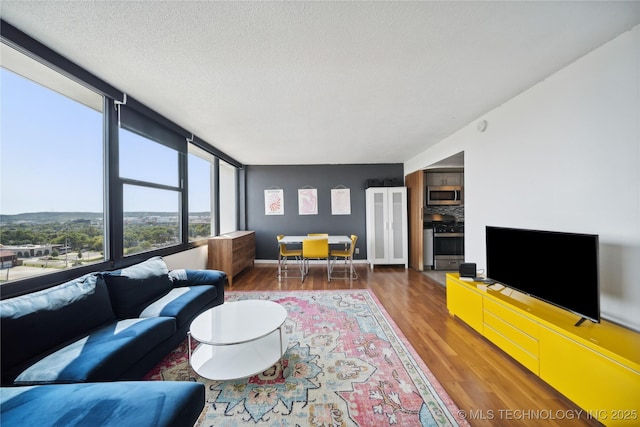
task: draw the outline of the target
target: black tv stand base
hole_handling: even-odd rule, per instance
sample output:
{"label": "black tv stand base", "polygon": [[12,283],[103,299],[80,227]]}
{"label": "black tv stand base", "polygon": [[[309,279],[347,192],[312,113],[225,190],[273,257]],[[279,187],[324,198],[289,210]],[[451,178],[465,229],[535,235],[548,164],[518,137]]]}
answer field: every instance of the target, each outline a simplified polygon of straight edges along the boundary
{"label": "black tv stand base", "polygon": [[585,321],[588,320],[584,317],[582,317],[574,326],[578,327],[579,326]]}

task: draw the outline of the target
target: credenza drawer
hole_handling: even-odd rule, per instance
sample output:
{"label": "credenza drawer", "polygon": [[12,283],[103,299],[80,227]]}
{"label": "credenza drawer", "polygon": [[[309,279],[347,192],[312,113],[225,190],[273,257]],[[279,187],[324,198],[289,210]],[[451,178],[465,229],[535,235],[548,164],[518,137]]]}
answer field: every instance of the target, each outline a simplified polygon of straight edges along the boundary
{"label": "credenza drawer", "polygon": [[232,270],[234,275],[246,268],[252,265],[253,263],[254,256],[247,253],[245,257],[234,256],[232,260]]}
{"label": "credenza drawer", "polygon": [[247,235],[241,237],[234,240],[233,245],[233,249],[234,255],[244,253],[255,249],[254,236],[253,234]]}

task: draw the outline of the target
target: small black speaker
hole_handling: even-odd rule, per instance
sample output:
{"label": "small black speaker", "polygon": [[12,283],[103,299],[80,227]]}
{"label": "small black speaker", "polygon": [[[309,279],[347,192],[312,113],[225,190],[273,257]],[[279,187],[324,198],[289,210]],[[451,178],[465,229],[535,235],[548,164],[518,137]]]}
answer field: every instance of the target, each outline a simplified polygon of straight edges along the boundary
{"label": "small black speaker", "polygon": [[474,263],[461,263],[459,267],[459,273],[460,277],[472,277],[470,278],[476,277],[476,264]]}
{"label": "small black speaker", "polygon": [[383,185],[383,181],[379,179],[367,179],[366,182],[366,186],[367,188],[374,187],[382,187]]}

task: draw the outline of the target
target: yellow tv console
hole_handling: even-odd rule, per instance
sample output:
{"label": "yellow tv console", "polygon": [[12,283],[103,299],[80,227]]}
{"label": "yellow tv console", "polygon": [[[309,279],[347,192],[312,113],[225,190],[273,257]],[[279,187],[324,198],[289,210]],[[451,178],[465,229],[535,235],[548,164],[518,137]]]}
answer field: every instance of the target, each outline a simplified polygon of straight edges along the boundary
{"label": "yellow tv console", "polygon": [[484,283],[463,281],[457,273],[448,273],[446,278],[447,308],[449,312],[459,318],[572,401],[593,417],[608,426],[640,426],[640,334],[605,320],[598,324],[587,321],[576,327],[579,316],[499,284],[488,286]]}

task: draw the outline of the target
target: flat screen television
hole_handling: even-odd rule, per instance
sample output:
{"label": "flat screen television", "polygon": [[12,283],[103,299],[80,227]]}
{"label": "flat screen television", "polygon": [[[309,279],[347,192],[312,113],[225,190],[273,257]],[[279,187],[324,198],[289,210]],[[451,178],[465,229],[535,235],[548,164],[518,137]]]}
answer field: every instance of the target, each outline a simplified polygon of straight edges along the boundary
{"label": "flat screen television", "polygon": [[568,310],[581,317],[577,325],[588,319],[596,323],[600,323],[599,296],[598,235],[569,233],[523,229],[486,226],[486,276],[490,279],[534,297]]}

